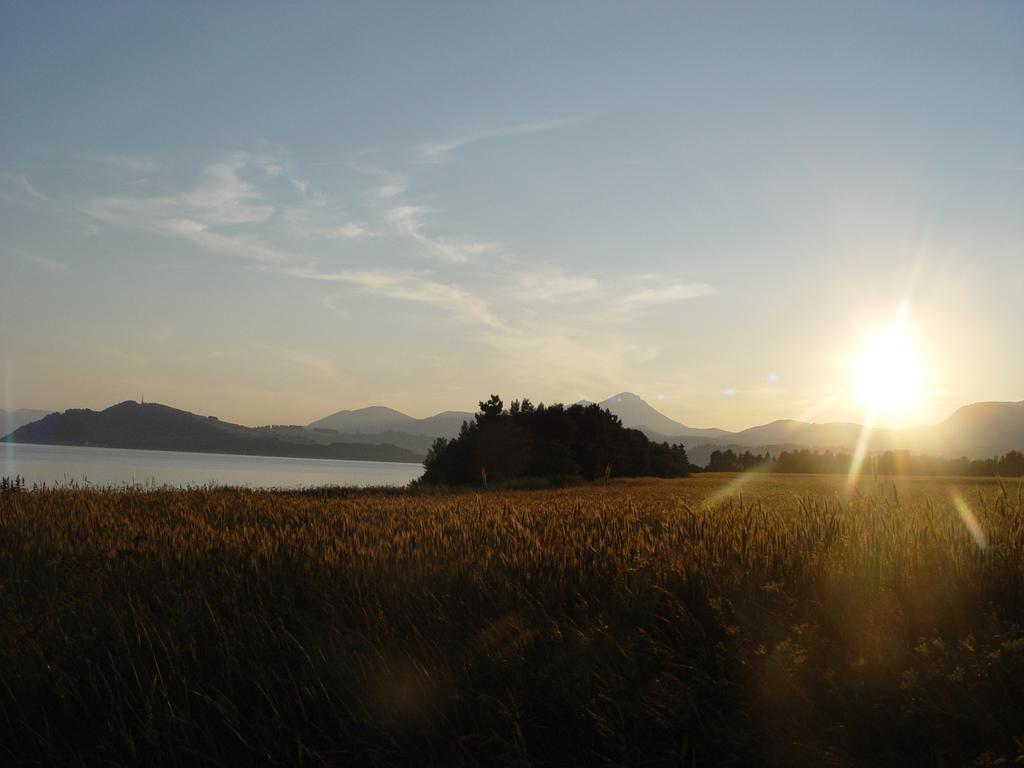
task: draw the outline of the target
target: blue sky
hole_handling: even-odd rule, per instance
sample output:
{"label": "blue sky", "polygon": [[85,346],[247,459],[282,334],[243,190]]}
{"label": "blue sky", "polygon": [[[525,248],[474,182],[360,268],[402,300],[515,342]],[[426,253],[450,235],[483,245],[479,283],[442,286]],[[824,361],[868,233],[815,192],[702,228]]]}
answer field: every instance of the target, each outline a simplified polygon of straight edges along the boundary
{"label": "blue sky", "polygon": [[306,422],[340,408],[385,403],[418,415],[471,406],[490,391],[548,401],[598,397],[631,389],[687,425],[738,428],[778,418],[855,419],[860,415],[847,360],[867,334],[891,321],[905,301],[923,374],[914,406],[886,417],[893,424],[935,421],[966,401],[1024,398],[1024,364],[1018,354],[1024,257],[1024,9],[1021,3],[750,4],[478,3],[217,4],[7,3],[0,26],[0,349],[4,407],[100,407],[139,396],[247,423]]}

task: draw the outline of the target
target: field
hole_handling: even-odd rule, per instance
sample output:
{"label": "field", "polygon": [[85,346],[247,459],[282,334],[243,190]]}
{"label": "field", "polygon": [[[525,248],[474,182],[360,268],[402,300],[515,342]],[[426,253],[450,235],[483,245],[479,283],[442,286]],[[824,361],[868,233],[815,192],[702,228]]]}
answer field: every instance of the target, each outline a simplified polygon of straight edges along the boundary
{"label": "field", "polygon": [[1024,753],[1024,506],[1020,481],[866,478],[849,494],[838,477],[809,476],[705,476],[673,481],[621,481],[562,490],[468,493],[52,490],[0,493],[0,762],[5,764],[170,765],[302,764],[311,765],[986,765]]}

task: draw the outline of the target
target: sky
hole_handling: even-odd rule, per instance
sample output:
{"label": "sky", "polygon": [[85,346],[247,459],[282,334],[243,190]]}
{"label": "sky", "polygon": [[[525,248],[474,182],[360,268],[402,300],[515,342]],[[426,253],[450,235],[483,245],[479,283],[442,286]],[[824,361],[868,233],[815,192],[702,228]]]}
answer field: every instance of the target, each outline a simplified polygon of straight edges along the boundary
{"label": "sky", "polygon": [[0,21],[0,408],[97,408],[140,397],[246,424],[306,423],[339,409],[385,404],[421,417],[446,409],[470,410],[490,393],[563,403],[631,390],[688,426],[737,429],[781,418],[859,420],[865,407],[852,359],[900,317],[914,362],[914,393],[879,421],[894,426],[936,422],[967,402],[1024,398],[1024,3],[326,3],[3,3]]}

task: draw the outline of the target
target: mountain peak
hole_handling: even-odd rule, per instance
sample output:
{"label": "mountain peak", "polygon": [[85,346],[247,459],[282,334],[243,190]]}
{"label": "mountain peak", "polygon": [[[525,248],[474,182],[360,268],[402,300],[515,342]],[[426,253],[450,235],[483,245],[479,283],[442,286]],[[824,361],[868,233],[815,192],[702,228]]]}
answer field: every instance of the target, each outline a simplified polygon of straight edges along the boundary
{"label": "mountain peak", "polygon": [[727,435],[726,431],[719,429],[707,429],[693,428],[667,417],[638,395],[628,390],[609,397],[599,403],[599,405],[619,417],[626,427],[640,429],[656,440],[683,438],[714,438]]}
{"label": "mountain peak", "polygon": [[606,398],[605,402],[614,400],[618,402],[635,402],[647,405],[646,401],[634,393],[628,391],[624,391]]}
{"label": "mountain peak", "polygon": [[348,413],[369,415],[370,416],[390,416],[402,418],[410,418],[408,415],[396,409],[387,406],[379,405],[374,405],[366,407],[342,412]]}
{"label": "mountain peak", "polygon": [[636,394],[628,391],[613,395],[600,402],[599,405],[619,417],[625,426],[633,428],[642,428],[665,435],[678,435],[690,429],[683,424],[673,420],[661,413]]}

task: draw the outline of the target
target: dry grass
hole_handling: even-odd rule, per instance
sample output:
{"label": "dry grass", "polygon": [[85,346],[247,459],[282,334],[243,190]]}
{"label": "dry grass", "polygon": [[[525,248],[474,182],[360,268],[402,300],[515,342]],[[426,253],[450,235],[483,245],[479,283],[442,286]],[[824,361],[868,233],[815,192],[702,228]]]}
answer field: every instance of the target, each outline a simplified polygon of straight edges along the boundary
{"label": "dry grass", "polygon": [[844,499],[840,477],[745,477],[742,489],[722,489],[736,477],[706,476],[679,481],[627,481],[555,491],[440,494],[294,494],[217,490],[155,492],[62,490],[0,493],[0,761],[9,764],[362,764],[655,765],[702,764],[964,765],[1024,752],[1024,509],[1019,484],[955,480],[988,540],[984,550],[970,537],[942,479],[866,482]]}

